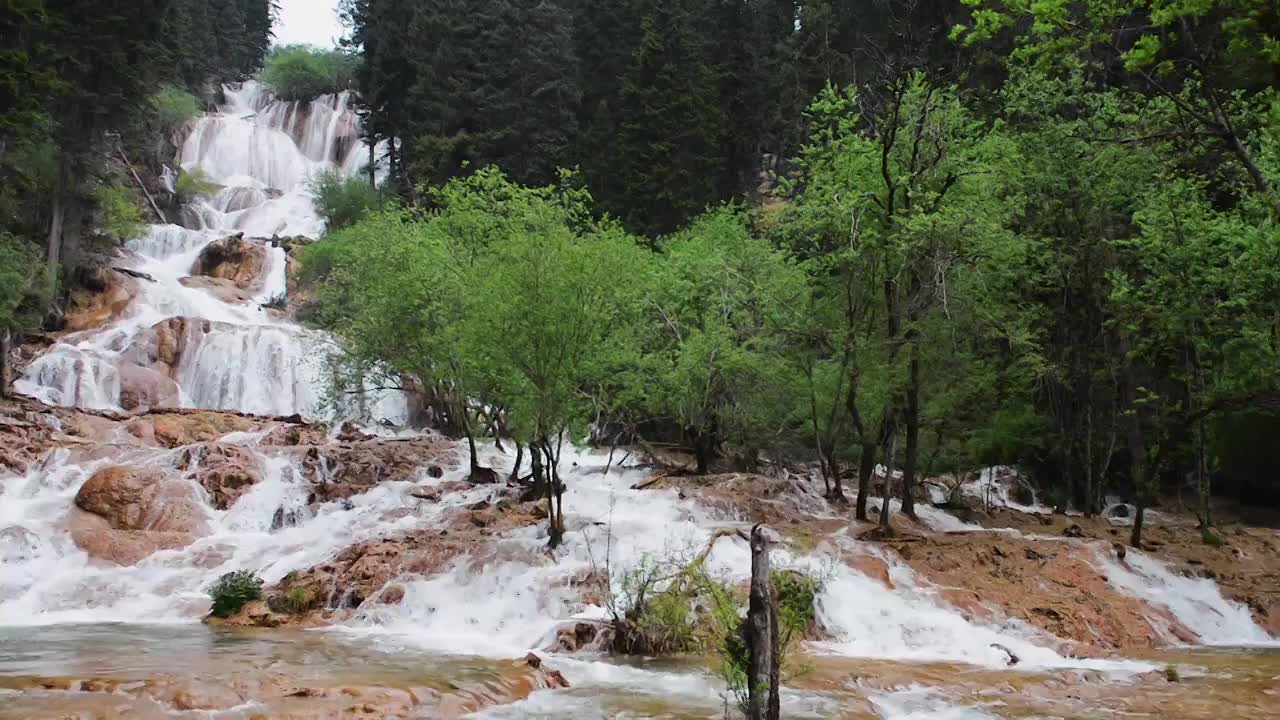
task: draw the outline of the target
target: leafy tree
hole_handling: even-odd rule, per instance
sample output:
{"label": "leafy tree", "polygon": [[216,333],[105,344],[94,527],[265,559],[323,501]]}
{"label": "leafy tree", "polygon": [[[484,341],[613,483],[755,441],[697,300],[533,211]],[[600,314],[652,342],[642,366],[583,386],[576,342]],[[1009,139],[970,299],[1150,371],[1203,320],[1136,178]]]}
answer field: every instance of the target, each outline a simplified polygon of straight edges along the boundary
{"label": "leafy tree", "polygon": [[352,88],[357,72],[358,58],[338,50],[325,50],[306,46],[292,45],[274,49],[267,59],[261,76],[264,84],[276,96],[285,100],[311,100],[324,95],[340,93]]}
{"label": "leafy tree", "polygon": [[645,298],[645,311],[653,328],[641,355],[634,392],[649,417],[670,418],[679,424],[695,453],[698,474],[706,474],[726,439],[740,449],[748,466],[754,465],[754,451],[775,446],[792,421],[788,409],[796,392],[796,379],[781,358],[785,340],[779,331],[784,320],[803,300],[805,289],[803,272],[763,239],[751,235],[742,214],[729,208],[710,212],[666,242]]}
{"label": "leafy tree", "polygon": [[363,178],[349,177],[337,170],[327,170],[319,173],[309,181],[309,190],[314,200],[317,212],[325,220],[327,231],[332,232],[354,224],[367,214],[378,209],[382,202],[379,192],[368,184]]}

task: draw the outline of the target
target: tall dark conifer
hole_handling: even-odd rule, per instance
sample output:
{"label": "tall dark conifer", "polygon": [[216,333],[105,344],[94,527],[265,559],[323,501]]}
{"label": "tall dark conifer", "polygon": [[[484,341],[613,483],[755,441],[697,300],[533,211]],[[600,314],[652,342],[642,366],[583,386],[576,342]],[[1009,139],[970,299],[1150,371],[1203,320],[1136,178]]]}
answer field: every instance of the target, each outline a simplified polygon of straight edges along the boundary
{"label": "tall dark conifer", "polygon": [[720,198],[728,161],[726,153],[726,116],[720,102],[720,84],[713,60],[715,47],[707,42],[703,32],[714,16],[712,4],[704,0],[683,3],[643,0],[638,47],[622,82],[620,127],[617,140],[622,159],[621,195],[603,200],[634,229],[656,235],[670,232]]}

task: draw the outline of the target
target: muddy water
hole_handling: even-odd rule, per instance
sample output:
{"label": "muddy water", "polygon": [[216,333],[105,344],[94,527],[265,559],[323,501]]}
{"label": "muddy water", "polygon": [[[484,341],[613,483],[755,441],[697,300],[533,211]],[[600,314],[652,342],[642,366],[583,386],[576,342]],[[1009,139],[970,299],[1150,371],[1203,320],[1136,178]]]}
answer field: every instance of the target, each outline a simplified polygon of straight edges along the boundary
{"label": "muddy water", "polygon": [[[206,718],[323,717],[349,714],[356,697],[355,713],[373,716],[434,717],[471,715],[467,708],[440,715],[438,705],[415,712],[389,701],[402,696],[459,695],[484,703],[511,700],[510,662],[430,653],[386,653],[354,636],[328,632],[228,630],[192,625],[64,625],[0,629],[0,718],[87,717],[202,717]],[[1157,651],[1143,658],[1172,669],[1124,676],[1077,669],[1036,672],[998,671],[969,665],[910,663],[817,656],[802,657],[783,697],[784,717],[907,720],[955,720],[1122,717],[1233,720],[1280,717],[1280,649],[1217,648]],[[548,662],[572,680],[570,690],[536,692],[524,699],[479,710],[476,718],[630,718],[711,719],[724,717],[727,702],[706,663],[699,659],[615,662],[551,657]],[[221,709],[184,711],[181,706],[203,702]],[[316,699],[325,691],[339,699]]]}

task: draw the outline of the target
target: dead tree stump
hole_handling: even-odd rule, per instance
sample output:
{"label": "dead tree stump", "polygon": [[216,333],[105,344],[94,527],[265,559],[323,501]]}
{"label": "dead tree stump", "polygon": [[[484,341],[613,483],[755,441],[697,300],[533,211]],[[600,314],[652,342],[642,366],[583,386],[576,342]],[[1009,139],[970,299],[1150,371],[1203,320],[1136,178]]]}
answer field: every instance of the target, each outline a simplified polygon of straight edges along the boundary
{"label": "dead tree stump", "polygon": [[776,599],[772,588],[769,555],[769,538],[763,525],[756,525],[752,530],[750,538],[752,564],[749,606],[746,625],[749,656],[748,675],[749,720],[778,720],[780,716],[779,633]]}

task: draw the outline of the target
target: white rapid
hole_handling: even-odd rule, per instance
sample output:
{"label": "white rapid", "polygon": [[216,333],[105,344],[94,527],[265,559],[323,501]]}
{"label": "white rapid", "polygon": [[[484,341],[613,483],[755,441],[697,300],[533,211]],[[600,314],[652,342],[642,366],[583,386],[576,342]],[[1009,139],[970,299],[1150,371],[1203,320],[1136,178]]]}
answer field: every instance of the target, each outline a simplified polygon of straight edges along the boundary
{"label": "white rapid", "polygon": [[[347,95],[327,96],[307,104],[275,101],[254,82],[225,88],[226,105],[194,123],[176,159],[184,172],[200,172],[220,189],[187,205],[182,215],[188,226],[158,225],[125,246],[119,264],[151,278],[136,280],[137,295],[122,318],[101,329],[69,335],[34,362],[17,384],[17,389],[51,404],[120,411],[122,394],[146,385],[162,396],[154,404],[237,411],[266,415],[323,415],[333,411],[323,404],[328,337],[307,331],[263,306],[287,296],[287,257],[270,238],[298,236],[318,237],[324,229],[308,191],[308,180],[323,169],[358,172],[362,155],[356,115],[349,109]],[[189,277],[202,250],[211,242],[241,232],[265,254],[264,270],[245,292],[211,294],[207,285]],[[185,320],[177,332],[181,355],[156,378],[156,358],[148,354],[159,323],[176,318]],[[406,410],[402,397],[390,394],[375,401],[373,413],[378,418],[403,423]]]}

